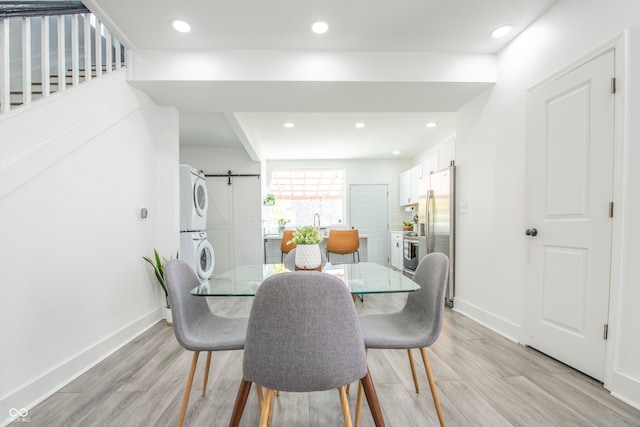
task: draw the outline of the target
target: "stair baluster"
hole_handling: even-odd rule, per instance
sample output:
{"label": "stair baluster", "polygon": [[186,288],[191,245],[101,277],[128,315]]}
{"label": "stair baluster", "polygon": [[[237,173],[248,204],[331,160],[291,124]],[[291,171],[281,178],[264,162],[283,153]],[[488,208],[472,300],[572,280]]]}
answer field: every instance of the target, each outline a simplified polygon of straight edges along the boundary
{"label": "stair baluster", "polygon": [[[0,20],[0,114],[7,113],[16,108],[63,91],[70,85],[74,86],[125,67],[125,49],[111,32],[83,6],[78,6],[83,8],[85,12],[75,10],[66,15],[58,15],[67,12],[59,9],[54,13],[44,11],[41,16],[19,16],[12,12],[3,14]],[[21,46],[21,63],[12,65],[10,55],[12,43]],[[40,52],[34,51],[32,47],[32,36],[37,34],[39,28]],[[52,36],[56,38],[57,43],[51,49],[50,44]],[[55,16],[56,26],[51,21],[51,16]],[[70,47],[66,43],[67,38],[71,40]],[[39,53],[40,60],[33,63],[33,59],[37,59]]]}

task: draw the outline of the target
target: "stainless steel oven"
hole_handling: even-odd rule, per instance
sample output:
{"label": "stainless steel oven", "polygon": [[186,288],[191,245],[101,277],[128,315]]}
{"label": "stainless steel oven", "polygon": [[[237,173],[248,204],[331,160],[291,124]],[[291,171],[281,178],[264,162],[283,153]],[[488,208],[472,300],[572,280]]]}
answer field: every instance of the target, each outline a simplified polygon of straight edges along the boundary
{"label": "stainless steel oven", "polygon": [[406,276],[413,277],[414,272],[417,267],[419,260],[419,240],[416,232],[412,231],[408,231],[403,234],[403,270]]}

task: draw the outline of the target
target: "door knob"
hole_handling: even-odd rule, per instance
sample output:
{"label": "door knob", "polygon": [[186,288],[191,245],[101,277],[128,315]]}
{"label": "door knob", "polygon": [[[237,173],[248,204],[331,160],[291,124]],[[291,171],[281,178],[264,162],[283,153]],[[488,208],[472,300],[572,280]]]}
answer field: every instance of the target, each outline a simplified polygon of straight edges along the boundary
{"label": "door knob", "polygon": [[526,235],[529,236],[533,237],[537,235],[538,233],[536,228],[529,228],[531,229],[527,229],[525,232]]}

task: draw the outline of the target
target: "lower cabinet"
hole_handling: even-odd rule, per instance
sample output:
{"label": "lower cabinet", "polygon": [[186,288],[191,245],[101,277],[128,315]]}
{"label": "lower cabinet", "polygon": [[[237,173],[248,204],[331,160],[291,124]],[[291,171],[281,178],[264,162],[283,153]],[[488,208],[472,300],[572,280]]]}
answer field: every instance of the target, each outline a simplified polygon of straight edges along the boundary
{"label": "lower cabinet", "polygon": [[390,261],[391,267],[401,270],[403,269],[403,232],[390,232]]}

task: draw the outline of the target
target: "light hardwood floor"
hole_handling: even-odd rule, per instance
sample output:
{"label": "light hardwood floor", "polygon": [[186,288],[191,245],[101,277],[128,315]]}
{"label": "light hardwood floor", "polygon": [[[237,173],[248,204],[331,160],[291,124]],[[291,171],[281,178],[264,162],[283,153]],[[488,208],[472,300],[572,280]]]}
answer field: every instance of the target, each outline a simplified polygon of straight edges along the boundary
{"label": "light hardwood floor", "polygon": [[[601,384],[534,350],[509,341],[456,312],[447,309],[443,331],[437,342],[429,348],[429,355],[445,416],[448,426],[640,426],[640,412],[610,396]],[[31,426],[175,426],[192,355],[178,345],[171,328],[160,322],[133,341],[30,411]],[[370,350],[368,361],[387,427],[438,426],[438,421],[419,353],[414,354],[419,372],[420,394],[414,392],[406,351]],[[201,397],[205,355],[201,354],[184,426],[227,426],[242,373],[242,351],[214,353],[206,397]],[[305,394],[282,393],[275,403],[273,426],[343,426],[338,391],[328,391]],[[356,303],[359,313],[373,313],[397,310],[403,303],[405,295],[372,295]],[[230,316],[247,316],[252,298],[218,298],[209,302],[217,313]],[[240,425],[258,426],[259,413],[253,389]],[[374,426],[366,403],[363,408],[362,427]],[[356,388],[352,387],[349,397],[352,415],[355,409]]]}

